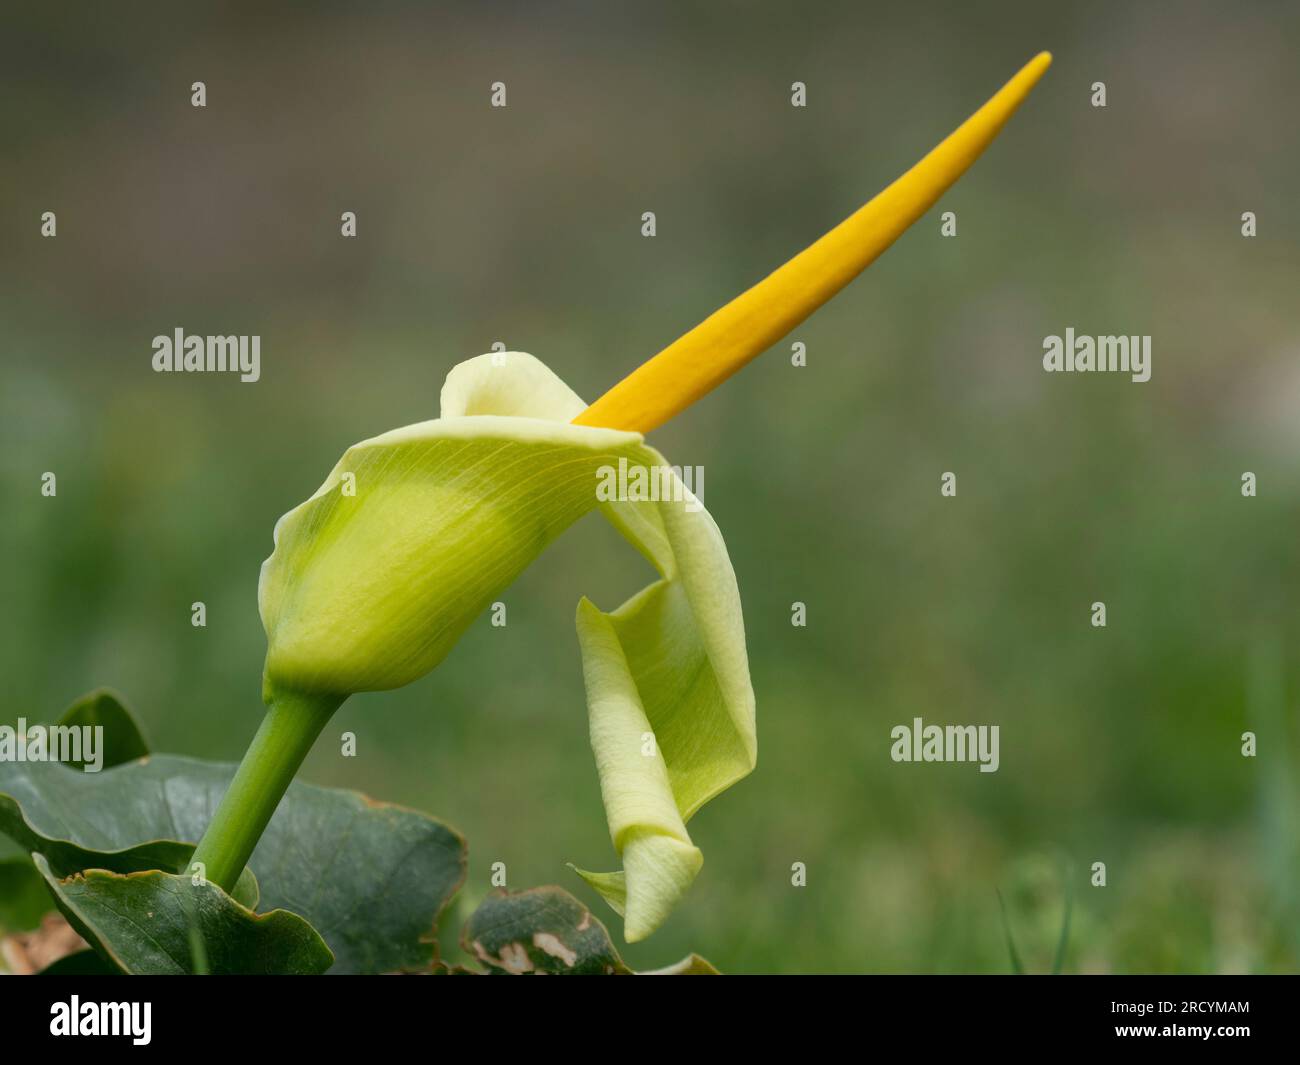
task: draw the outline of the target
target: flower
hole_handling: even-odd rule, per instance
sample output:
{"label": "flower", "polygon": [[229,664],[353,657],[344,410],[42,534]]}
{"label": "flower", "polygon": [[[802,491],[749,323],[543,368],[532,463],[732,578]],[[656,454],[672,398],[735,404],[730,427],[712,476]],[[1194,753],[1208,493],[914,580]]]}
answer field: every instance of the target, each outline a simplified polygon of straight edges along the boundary
{"label": "flower", "polygon": [[724,542],[711,517],[670,471],[673,488],[658,500],[597,502],[602,471],[621,462],[663,475],[668,462],[636,433],[569,424],[587,405],[533,356],[517,352],[473,358],[451,370],[441,396],[442,416],[350,447],[316,494],[284,516],[275,527],[275,550],[263,566],[258,596],[268,641],[264,684],[268,703],[305,692],[336,696],[406,685],[437,665],[469,626],[558,533],[596,506],[657,570],[661,578],[610,614],[582,599],[577,620],[587,690],[591,737],[614,846],[626,862],[623,874],[583,874],[626,918],[626,939],[641,939],[661,923],[699,870],[702,859],[684,824],[703,804],[755,767],[756,730],[739,594]]}
{"label": "flower", "polygon": [[643,939],[662,923],[703,865],[685,825],[703,805],[755,768],[755,704],[749,676],[739,592],[722,536],[712,519],[674,474],[658,501],[604,501],[598,495],[603,470],[624,465],[660,474],[669,465],[641,436],[674,416],[783,336],[854,278],[926,211],[990,143],[1051,62],[1043,52],[923,160],[835,229],[651,359],[589,407],[532,355],[483,355],[453,368],[441,394],[441,418],[395,430],[350,447],[315,494],[279,520],[259,584],[259,605],[268,640],[263,686],[269,712],[193,858],[218,885],[232,886],[304,755],[331,714],[350,693],[399,687],[423,676],[443,659],[470,624],[558,534],[596,506],[654,567],[660,578],[611,613],[581,599],[577,616],[592,741],[612,842],[624,865],[619,873],[578,872],[624,917],[627,940]]}
{"label": "flower", "polygon": [[442,417],[389,432],[350,447],[314,495],[282,517],[275,527],[275,550],[262,566],[258,600],[269,643],[263,682],[268,703],[282,691],[346,694],[400,687],[423,676],[443,659],[468,626],[557,535],[596,505],[597,469],[621,458],[644,460],[648,453],[639,434],[567,425],[583,403],[532,356],[512,352],[499,367],[487,355],[465,362],[450,372],[441,396]]}

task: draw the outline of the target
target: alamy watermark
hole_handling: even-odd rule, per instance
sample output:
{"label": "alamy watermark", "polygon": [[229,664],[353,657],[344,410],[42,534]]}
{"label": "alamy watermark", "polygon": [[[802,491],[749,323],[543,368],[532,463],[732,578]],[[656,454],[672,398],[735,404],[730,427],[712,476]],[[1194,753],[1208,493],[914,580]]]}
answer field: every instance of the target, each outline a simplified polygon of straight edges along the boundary
{"label": "alamy watermark", "polygon": [[620,458],[617,466],[603,465],[597,468],[596,498],[600,502],[682,502],[686,511],[694,513],[703,509],[704,470],[702,466],[647,466],[630,462],[625,458]]}
{"label": "alamy watermark", "polygon": [[1064,336],[1050,335],[1044,338],[1043,368],[1047,372],[1117,372],[1130,373],[1132,381],[1142,383],[1150,380],[1152,367],[1151,336],[1100,336],[1076,335],[1073,327],[1067,327]]}
{"label": "alamy watermark", "polygon": [[252,383],[260,379],[260,335],[187,335],[182,327],[177,327],[172,335],[157,335],[152,342],[153,353],[152,366],[155,372],[234,372],[239,374],[241,382]]}
{"label": "alamy watermark", "polygon": [[62,762],[80,764],[85,772],[100,772],[103,764],[103,726],[41,725],[28,726],[25,718],[20,717],[16,728],[10,725],[0,726],[0,762]]}
{"label": "alamy watermark", "polygon": [[901,724],[891,728],[891,759],[896,762],[979,762],[979,772],[986,773],[996,772],[1000,764],[1000,725],[925,725],[918,716],[911,725]]}
{"label": "alamy watermark", "polygon": [[148,1045],[151,1041],[151,1002],[120,1001],[114,1002],[81,1001],[80,996],[73,994],[68,1001],[54,1001],[50,1007],[51,1018],[48,1032],[53,1036],[101,1036],[130,1037],[134,1046]]}

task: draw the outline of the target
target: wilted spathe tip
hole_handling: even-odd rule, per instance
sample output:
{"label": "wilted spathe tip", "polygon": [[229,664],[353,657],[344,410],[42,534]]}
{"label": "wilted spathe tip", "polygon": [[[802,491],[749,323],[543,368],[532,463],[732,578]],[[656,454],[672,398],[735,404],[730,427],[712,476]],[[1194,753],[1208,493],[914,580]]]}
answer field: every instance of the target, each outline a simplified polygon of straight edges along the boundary
{"label": "wilted spathe tip", "polygon": [[1051,63],[1051,54],[1042,52],[1027,64],[982,107],[916,165],[841,224],[634,371],[574,419],[575,424],[648,432],[674,417],[797,326],[877,258],[957,180],[993,140]]}

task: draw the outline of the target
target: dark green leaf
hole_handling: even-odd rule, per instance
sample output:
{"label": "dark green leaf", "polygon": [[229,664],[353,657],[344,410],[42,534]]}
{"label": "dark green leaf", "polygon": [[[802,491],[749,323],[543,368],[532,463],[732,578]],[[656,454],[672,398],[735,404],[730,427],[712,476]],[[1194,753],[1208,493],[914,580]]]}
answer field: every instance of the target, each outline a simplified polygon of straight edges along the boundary
{"label": "dark green leaf", "polygon": [[[61,831],[75,837],[79,834],[70,823],[81,822],[83,838],[99,839],[102,845],[110,838],[85,831],[84,817],[74,812],[54,813],[61,786],[75,795],[86,785],[69,783],[79,778],[62,772],[50,763],[31,763],[29,772],[15,767],[7,774],[0,765],[0,789],[11,783],[14,795],[0,793],[0,832],[6,836],[6,843],[19,846],[22,851],[44,854],[55,875],[63,876],[89,868],[99,868],[121,873],[159,869],[177,873],[185,872],[195,845],[172,840],[156,840],[123,849],[95,849],[61,837]],[[260,888],[250,867],[243,871],[232,894],[245,906],[258,906]],[[26,810],[20,806],[15,796],[27,796]],[[100,774],[80,774],[82,780],[96,780]],[[38,811],[34,821],[27,815],[33,810]],[[30,858],[22,858],[24,862],[30,867]]]}
{"label": "dark green leaf", "polygon": [[122,874],[93,869],[64,878],[55,877],[42,855],[34,859],[70,925],[101,954],[129,974],[183,975],[202,971],[217,974],[284,974],[311,975],[325,972],[335,959],[315,929],[298,915],[279,909],[259,915],[243,906],[213,884],[159,871]]}
{"label": "dark green leaf", "polygon": [[[374,802],[356,793],[294,782],[249,862],[260,884],[262,909],[285,908],[304,917],[318,929],[337,957],[332,972],[379,972],[428,968],[437,957],[433,934],[437,915],[464,878],[465,855],[462,837],[440,822],[416,811]],[[57,876],[94,868],[125,874],[154,868],[174,873],[186,869],[194,841],[200,837],[234,772],[234,767],[162,754],[97,773],[72,772],[52,763],[0,763],[0,831],[45,856]]]}
{"label": "dark green leaf", "polygon": [[[101,768],[110,768],[149,755],[149,748],[137,723],[116,694],[107,689],[99,689],[79,698],[63,715],[56,724],[63,726],[102,728]],[[81,769],[84,761],[65,764]]]}
{"label": "dark green leaf", "polygon": [[0,763],[0,831],[24,851],[42,853],[60,876],[94,866],[122,873],[158,869],[177,872],[185,867],[194,845],[136,830],[135,823],[155,820],[148,811],[129,809],[130,789],[121,788],[117,774],[130,772],[133,767],[94,774],[71,772],[53,763]]}
{"label": "dark green leaf", "polygon": [[[631,975],[632,971],[619,956],[604,925],[574,897],[559,887],[547,886],[516,893],[496,892],[486,899],[467,922],[462,939],[463,948],[493,974]],[[666,975],[717,975],[717,969],[695,954],[672,966],[655,972]]]}
{"label": "dark green leaf", "polygon": [[[179,871],[187,864],[194,845],[166,839],[149,840],[134,846],[116,847],[107,836],[97,835],[79,814],[72,811],[55,812],[45,801],[48,787],[67,783],[73,776],[55,765],[52,769],[62,773],[65,779],[54,779],[49,769],[33,766],[27,767],[21,780],[9,764],[0,765],[0,831],[26,851],[44,854],[53,869],[61,875],[92,867],[103,868],[118,872],[129,872],[156,869]],[[128,832],[110,834],[130,839]],[[69,826],[68,821],[81,822],[76,829]],[[85,846],[75,840],[87,841]]]}
{"label": "dark green leaf", "polygon": [[549,973],[614,975],[630,973],[616,951],[605,927],[575,897],[557,887],[541,887],[517,893],[495,892],[482,903],[469,920],[463,933],[463,946],[491,972],[499,974]]}

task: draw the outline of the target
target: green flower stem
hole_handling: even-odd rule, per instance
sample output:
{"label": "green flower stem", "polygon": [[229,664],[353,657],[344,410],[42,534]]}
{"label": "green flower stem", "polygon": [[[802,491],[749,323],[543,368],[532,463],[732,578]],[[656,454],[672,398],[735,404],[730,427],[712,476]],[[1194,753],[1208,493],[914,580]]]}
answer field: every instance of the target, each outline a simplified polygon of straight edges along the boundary
{"label": "green flower stem", "polygon": [[288,787],[316,739],[345,697],[290,693],[274,698],[249,748],[192,857],[192,863],[203,863],[205,878],[230,893]]}

